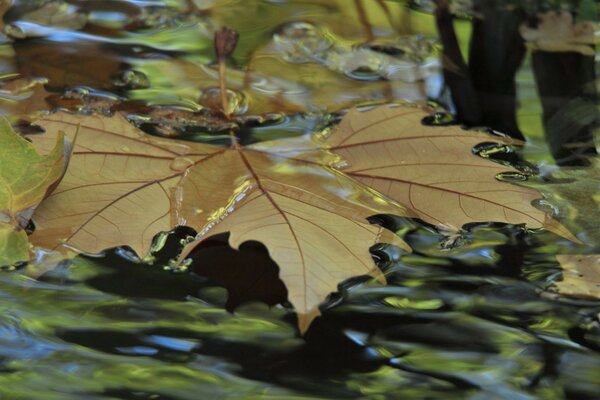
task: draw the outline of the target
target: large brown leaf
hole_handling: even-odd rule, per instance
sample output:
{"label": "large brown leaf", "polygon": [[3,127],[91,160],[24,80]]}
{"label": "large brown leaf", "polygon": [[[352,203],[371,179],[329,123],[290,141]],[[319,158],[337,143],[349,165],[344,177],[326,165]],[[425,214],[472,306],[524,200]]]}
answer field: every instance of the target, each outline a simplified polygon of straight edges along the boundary
{"label": "large brown leaf", "polygon": [[128,244],[140,254],[146,250],[154,233],[179,225],[190,225],[200,232],[196,241],[187,247],[182,259],[198,244],[217,234],[229,232],[232,247],[237,248],[247,240],[261,241],[280,268],[280,277],[288,289],[289,299],[300,315],[300,328],[303,332],[319,312],[318,305],[343,279],[368,273],[384,281],[368,250],[374,243],[392,243],[409,250],[408,246],[391,232],[368,223],[367,217],[377,214],[414,215],[432,223],[460,226],[467,222],[490,221],[529,225],[533,228],[546,227],[563,236],[572,236],[529,203],[540,194],[495,179],[495,174],[511,169],[471,154],[471,148],[478,143],[505,140],[485,134],[465,131],[457,127],[428,127],[420,124],[427,111],[420,108],[383,106],[366,112],[352,111],[331,134],[259,143],[245,148],[233,143],[230,149],[145,136],[120,117],[79,117],[67,114],[56,114],[38,122],[48,131],[45,135],[32,140],[38,145],[47,149],[59,130],[72,132],[80,125],[78,144],[65,180],[36,213],[36,244],[56,248],[59,239],[82,251],[96,252],[109,247]]}
{"label": "large brown leaf", "polygon": [[80,127],[76,144],[67,173],[58,188],[49,196],[35,215],[36,230],[31,240],[38,246],[54,249],[64,243],[81,251],[95,252],[121,245],[129,245],[140,254],[145,252],[157,232],[170,229],[177,224],[176,204],[179,198],[175,191],[189,166],[198,164],[211,153],[220,149],[195,143],[147,137],[118,114],[112,118],[97,116],[81,117],[65,113],[58,113],[39,120],[39,125],[47,130],[48,134],[30,136],[36,147],[45,153],[51,149],[58,133],[62,131],[72,134]]}
{"label": "large brown leaf", "polygon": [[533,207],[531,202],[542,197],[538,191],[513,185],[496,179],[497,174],[508,172],[519,173],[516,169],[492,162],[473,153],[473,147],[483,142],[512,144],[510,139],[465,130],[457,126],[434,128],[421,123],[425,115],[421,109],[404,107],[379,107],[367,112],[352,110],[326,141],[331,150],[346,160],[347,166],[341,169],[345,174],[390,197],[409,208],[413,215],[435,225],[448,225],[459,228],[468,223],[489,221],[513,224],[525,224],[531,229],[544,228],[573,241],[578,241],[568,230],[543,212]]}

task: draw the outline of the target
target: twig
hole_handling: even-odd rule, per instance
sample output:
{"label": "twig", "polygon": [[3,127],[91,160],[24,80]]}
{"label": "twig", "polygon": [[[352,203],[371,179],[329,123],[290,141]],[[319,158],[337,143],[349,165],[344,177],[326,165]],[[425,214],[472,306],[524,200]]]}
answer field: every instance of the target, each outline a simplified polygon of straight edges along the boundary
{"label": "twig", "polygon": [[222,112],[227,119],[230,119],[227,95],[226,82],[225,78],[226,72],[226,59],[232,54],[236,47],[239,35],[235,30],[225,27],[223,27],[216,32],[214,38],[214,46],[218,64],[219,81],[221,102],[222,106]]}

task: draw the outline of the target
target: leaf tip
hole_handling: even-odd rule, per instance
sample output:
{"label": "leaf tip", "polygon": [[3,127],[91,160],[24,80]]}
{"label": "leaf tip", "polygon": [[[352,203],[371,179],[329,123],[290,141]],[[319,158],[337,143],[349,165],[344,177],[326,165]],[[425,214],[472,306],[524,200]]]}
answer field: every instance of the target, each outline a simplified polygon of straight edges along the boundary
{"label": "leaf tip", "polygon": [[318,307],[314,307],[314,308],[305,313],[298,312],[297,316],[298,330],[299,328],[300,335],[304,336],[308,330],[314,320],[321,315],[321,313]]}

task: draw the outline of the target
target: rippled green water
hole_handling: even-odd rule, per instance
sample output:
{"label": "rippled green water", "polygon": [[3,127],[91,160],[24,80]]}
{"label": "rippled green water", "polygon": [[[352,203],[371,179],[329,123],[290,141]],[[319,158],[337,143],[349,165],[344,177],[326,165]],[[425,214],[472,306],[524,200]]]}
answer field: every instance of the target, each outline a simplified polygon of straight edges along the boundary
{"label": "rippled green water", "polygon": [[[281,305],[270,308],[256,301],[239,306],[233,314],[227,311],[228,295],[218,278],[166,271],[163,262],[175,253],[170,239],[153,265],[133,261],[125,249],[94,257],[81,257],[43,274],[43,263],[0,273],[0,398],[13,399],[355,399],[427,399],[450,398],[489,399],[600,399],[600,302],[558,298],[551,294],[553,282],[562,277],[555,254],[589,251],[544,232],[525,232],[517,227],[482,225],[473,228],[461,245],[451,250],[441,250],[442,237],[420,222],[382,216],[383,222],[406,234],[406,241],[416,250],[411,256],[396,254],[393,249],[372,249],[390,281],[387,287],[360,276],[342,284],[304,338],[297,336],[293,311]],[[196,1],[202,10],[196,15],[186,9],[186,1],[72,1],[90,12],[85,28],[44,31],[39,25],[23,24],[23,14],[42,2],[18,1],[5,20],[33,36],[18,40],[5,39],[0,47],[2,76],[44,77],[47,91],[60,95],[67,89],[111,99],[116,96],[193,110],[208,106],[199,92],[217,86],[209,27],[226,24],[239,30],[241,41],[229,68],[230,85],[241,97],[239,115],[276,115],[242,129],[239,134],[244,143],[313,132],[336,120],[329,112],[367,101],[403,98],[417,100],[435,96],[440,81],[432,17],[419,10],[402,11],[396,2],[387,3],[403,28],[395,32],[375,1],[365,1],[373,31],[382,43],[404,43],[404,61],[417,59],[424,66],[421,79],[407,79],[373,80],[373,71],[344,69],[341,60],[303,60],[323,47],[339,46],[338,54],[365,41],[365,30],[352,1]],[[541,139],[540,112],[531,73],[526,65],[519,73],[520,121],[534,145],[524,150],[528,160],[547,163],[550,159]],[[285,33],[290,23],[308,22],[317,39],[290,49]],[[202,252],[198,272],[241,263],[240,257],[222,250],[218,258]],[[219,142],[224,136],[205,128],[186,123],[176,134],[193,140]],[[17,121],[14,101],[3,100],[4,112]],[[277,286],[276,271],[267,266],[259,280],[270,279]],[[468,24],[465,20],[456,25],[463,42],[468,36]],[[255,244],[253,254],[264,254],[264,249]],[[88,101],[83,109],[96,107]]]}

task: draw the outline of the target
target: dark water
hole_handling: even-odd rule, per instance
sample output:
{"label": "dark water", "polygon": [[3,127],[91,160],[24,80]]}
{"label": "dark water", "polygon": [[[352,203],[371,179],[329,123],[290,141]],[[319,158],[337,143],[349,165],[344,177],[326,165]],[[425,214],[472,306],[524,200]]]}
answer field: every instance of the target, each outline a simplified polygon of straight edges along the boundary
{"label": "dark water", "polygon": [[[293,311],[285,306],[286,291],[277,277],[277,269],[259,243],[249,243],[237,254],[218,241],[198,252],[192,274],[172,271],[165,267],[185,229],[158,238],[154,264],[137,263],[124,248],[94,257],[80,257],[44,273],[47,259],[0,274],[0,399],[428,399],[451,398],[488,399],[600,399],[600,302],[560,298],[552,293],[554,282],[562,277],[555,254],[594,252],[543,232],[530,232],[514,226],[477,225],[448,249],[441,248],[443,237],[424,223],[382,215],[376,219],[403,234],[415,252],[402,256],[393,249],[372,248],[389,282],[387,287],[361,276],[341,284],[305,337],[298,337]],[[119,99],[142,100],[147,105],[187,111],[211,107],[217,82],[210,30],[226,24],[240,31],[240,42],[228,71],[233,113],[240,116],[238,136],[246,143],[310,133],[337,121],[334,113],[354,104],[400,99],[419,100],[441,96],[441,83],[435,25],[426,10],[403,8],[401,2],[388,2],[393,24],[378,1],[196,1],[191,9],[186,1],[71,1],[88,19],[84,27],[69,9],[64,18],[55,18],[52,28],[24,20],[42,1],[17,1],[5,18],[8,36],[0,47],[0,69],[5,79],[43,77],[54,106],[108,113]],[[519,125],[533,144],[524,150],[526,160],[548,165],[552,160],[542,140],[539,104],[528,59],[519,73]],[[170,131],[135,103],[129,116],[151,133],[214,143],[225,140],[222,127],[187,119]],[[15,123],[24,117],[20,104],[40,111],[50,105],[33,101],[29,90],[15,93],[4,92],[1,107]],[[239,285],[249,280],[242,294],[229,297],[225,286]],[[462,42],[468,37],[469,21],[459,21],[456,28]],[[358,13],[360,3],[367,13],[368,21]],[[375,45],[362,45],[372,34]],[[280,305],[270,307],[249,297]]]}

